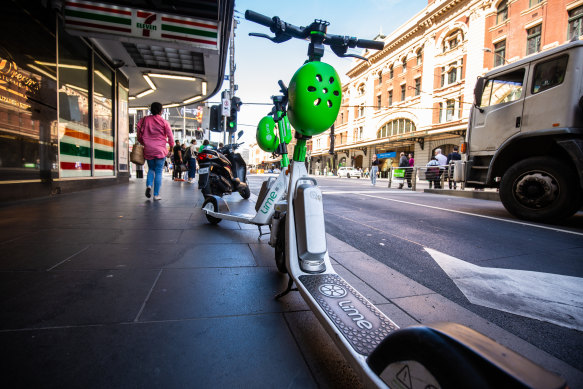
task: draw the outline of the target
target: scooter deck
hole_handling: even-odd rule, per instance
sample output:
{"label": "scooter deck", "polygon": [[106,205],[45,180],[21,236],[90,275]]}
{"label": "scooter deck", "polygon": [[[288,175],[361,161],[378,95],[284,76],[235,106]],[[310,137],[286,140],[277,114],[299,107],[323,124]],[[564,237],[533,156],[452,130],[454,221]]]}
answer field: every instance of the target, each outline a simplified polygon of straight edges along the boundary
{"label": "scooter deck", "polygon": [[339,274],[326,274],[300,275],[298,279],[334,325],[350,344],[356,352],[366,357],[380,344],[383,339],[399,327],[348,283]]}

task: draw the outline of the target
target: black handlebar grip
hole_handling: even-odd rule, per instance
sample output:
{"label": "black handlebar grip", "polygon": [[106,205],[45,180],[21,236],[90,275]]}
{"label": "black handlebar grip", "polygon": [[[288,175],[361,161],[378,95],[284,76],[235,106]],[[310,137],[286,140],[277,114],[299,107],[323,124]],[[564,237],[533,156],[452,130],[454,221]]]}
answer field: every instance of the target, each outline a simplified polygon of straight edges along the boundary
{"label": "black handlebar grip", "polygon": [[246,10],[245,15],[246,19],[265,26],[267,27],[271,27],[272,23],[272,18],[263,15],[251,10]]}
{"label": "black handlebar grip", "polygon": [[357,47],[371,49],[378,50],[382,50],[384,47],[384,42],[380,41],[361,39],[360,38],[357,42]]}

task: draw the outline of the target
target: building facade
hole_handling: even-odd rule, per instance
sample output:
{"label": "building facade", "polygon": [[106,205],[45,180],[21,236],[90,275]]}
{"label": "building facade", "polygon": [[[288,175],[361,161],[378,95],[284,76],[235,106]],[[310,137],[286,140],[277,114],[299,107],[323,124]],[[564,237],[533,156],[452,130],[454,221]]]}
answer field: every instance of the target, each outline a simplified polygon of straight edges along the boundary
{"label": "building facade", "polygon": [[370,168],[372,155],[376,154],[380,161],[381,176],[386,177],[390,167],[397,166],[400,152],[411,153],[415,156],[415,166],[425,166],[438,147],[446,155],[456,146],[464,141],[476,78],[493,68],[582,37],[583,1],[553,0],[465,0],[430,1],[424,9],[388,36],[379,36],[374,39],[385,41],[385,48],[378,52],[364,52],[368,62],[360,61],[347,73],[349,80],[343,87],[342,107],[333,129],[334,154],[329,153],[332,138],[331,130],[315,137],[309,142],[311,173],[318,174],[334,171],[342,165],[365,169]]}

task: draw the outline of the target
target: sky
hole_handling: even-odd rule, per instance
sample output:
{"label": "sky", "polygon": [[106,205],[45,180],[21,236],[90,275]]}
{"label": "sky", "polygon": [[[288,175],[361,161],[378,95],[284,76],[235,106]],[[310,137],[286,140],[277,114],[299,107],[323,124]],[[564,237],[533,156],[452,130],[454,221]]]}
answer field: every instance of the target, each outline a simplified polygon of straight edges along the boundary
{"label": "sky", "polygon": [[[307,26],[317,18],[329,21],[328,33],[332,34],[353,36],[363,39],[372,39],[381,32],[387,36],[423,9],[427,4],[427,0],[304,0],[282,1],[250,0],[235,0],[235,17],[238,22],[235,32],[235,56],[236,70],[234,74],[238,89],[235,94],[242,100],[243,104],[238,115],[238,131],[243,130],[245,135],[238,141],[248,145],[255,142],[256,123],[271,110],[271,105],[258,105],[257,103],[271,103],[270,96],[280,94],[277,81],[281,79],[287,85],[295,72],[307,58],[308,41],[293,39],[278,45],[266,39],[248,36],[249,32],[255,32],[273,35],[267,27],[248,21],[244,17],[245,10],[249,9],[269,17],[278,16],[286,22],[299,26]],[[338,58],[326,45],[326,51],[322,60],[335,67],[342,80],[347,78],[344,74],[356,64],[352,58]],[[210,136],[212,141],[222,141],[223,134],[214,133]],[[217,94],[208,101],[218,103],[221,95]],[[359,54],[362,49],[350,49],[349,53]],[[221,90],[229,89],[229,82],[225,82]],[[229,73],[228,58],[225,73]]]}

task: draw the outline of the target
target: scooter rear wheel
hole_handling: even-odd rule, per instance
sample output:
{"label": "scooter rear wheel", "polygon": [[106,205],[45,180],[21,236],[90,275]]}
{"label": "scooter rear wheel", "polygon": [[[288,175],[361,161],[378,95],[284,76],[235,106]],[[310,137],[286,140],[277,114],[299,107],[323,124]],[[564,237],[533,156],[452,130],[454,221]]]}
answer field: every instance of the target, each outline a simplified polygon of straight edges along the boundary
{"label": "scooter rear wheel", "polygon": [[278,227],[277,236],[275,246],[275,259],[277,270],[281,273],[285,274],[289,272],[288,271],[286,266],[285,245],[285,236],[286,220],[285,216],[281,218]]}
{"label": "scooter rear wheel", "polygon": [[[218,211],[218,205],[216,199],[213,197],[207,197],[203,204],[202,209],[205,209],[210,210],[216,212]],[[217,224],[222,220],[221,218],[217,218],[205,213],[205,215],[209,223],[213,224]]]}

